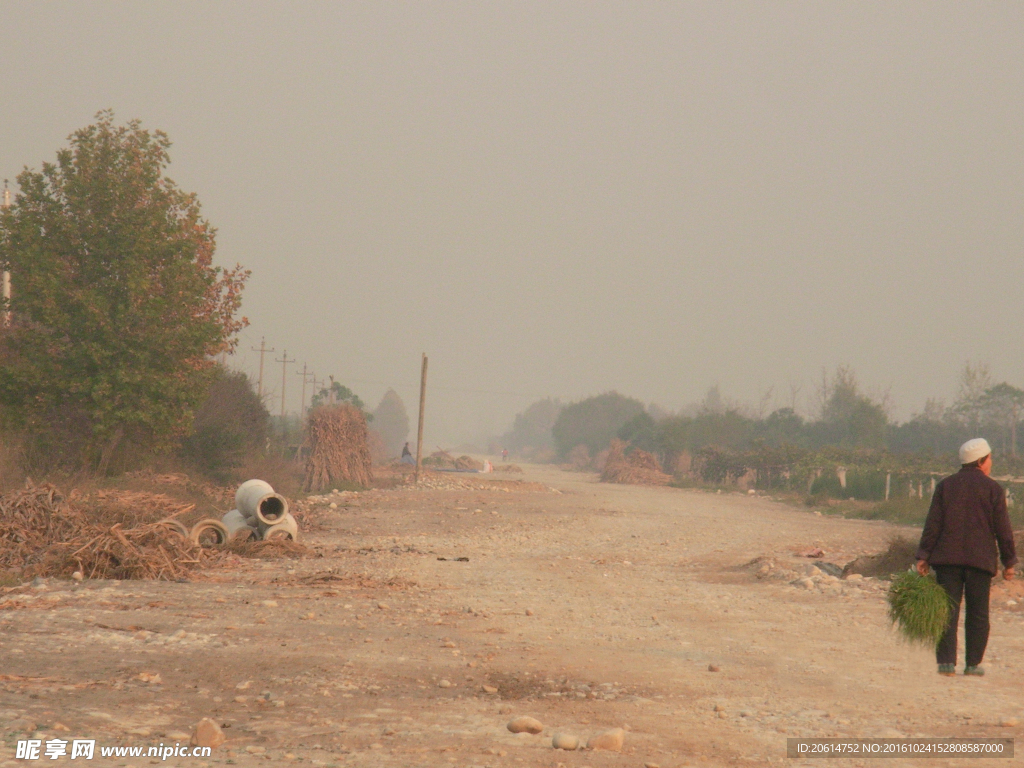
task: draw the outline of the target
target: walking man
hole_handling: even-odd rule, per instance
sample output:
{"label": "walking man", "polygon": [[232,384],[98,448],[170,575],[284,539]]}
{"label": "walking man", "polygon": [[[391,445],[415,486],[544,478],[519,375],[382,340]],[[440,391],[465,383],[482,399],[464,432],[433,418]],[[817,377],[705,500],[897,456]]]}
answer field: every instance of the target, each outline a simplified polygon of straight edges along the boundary
{"label": "walking man", "polygon": [[942,480],[935,489],[917,553],[917,572],[926,576],[930,565],[935,570],[937,582],[946,590],[952,602],[948,626],[935,651],[939,674],[954,676],[957,654],[957,632],[961,600],[966,599],[965,633],[966,641],[965,675],[983,676],[982,662],[989,634],[989,598],[991,581],[998,571],[998,560],[1003,561],[1003,579],[1012,579],[1017,558],[1003,488],[989,477],[992,465],[991,448],[984,438],[975,438],[964,443],[958,451],[962,466],[960,471]]}

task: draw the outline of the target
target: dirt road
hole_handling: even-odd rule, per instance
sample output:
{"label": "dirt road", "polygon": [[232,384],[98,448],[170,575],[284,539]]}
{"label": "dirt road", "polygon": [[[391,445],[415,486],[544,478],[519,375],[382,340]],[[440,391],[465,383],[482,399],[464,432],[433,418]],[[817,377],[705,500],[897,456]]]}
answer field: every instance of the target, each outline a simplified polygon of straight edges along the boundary
{"label": "dirt road", "polygon": [[[820,517],[758,496],[599,484],[590,476],[531,466],[524,481],[486,489],[399,489],[330,496],[306,513],[304,539],[321,557],[245,562],[189,583],[93,582],[14,588],[0,596],[0,766],[33,764],[14,757],[16,739],[95,738],[101,746],[181,743],[203,715],[222,723],[228,741],[207,759],[169,758],[164,765],[480,766],[699,766],[803,764],[785,757],[787,736],[1018,736],[1021,731],[1022,602],[1018,584],[996,590],[986,678],[939,678],[930,653],[898,643],[886,621],[883,583],[831,579],[792,552],[819,546],[835,564],[884,548],[893,526]],[[627,729],[622,752],[552,750],[552,733],[590,736],[617,726]],[[832,765],[957,765],[943,760],[830,760]],[[533,716],[546,726],[541,734],[511,734],[504,725],[519,715]],[[91,763],[143,767],[151,758],[97,758]],[[80,765],[64,756],[46,765]],[[438,483],[461,484],[462,475]]]}

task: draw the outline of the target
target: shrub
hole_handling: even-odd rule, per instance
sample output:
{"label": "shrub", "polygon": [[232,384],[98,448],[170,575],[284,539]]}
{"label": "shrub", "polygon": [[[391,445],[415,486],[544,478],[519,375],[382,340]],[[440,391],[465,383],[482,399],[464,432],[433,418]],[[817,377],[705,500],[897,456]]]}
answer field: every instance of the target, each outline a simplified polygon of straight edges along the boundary
{"label": "shrub", "polygon": [[204,473],[218,479],[225,479],[230,472],[252,459],[253,455],[260,455],[264,453],[268,437],[269,414],[253,389],[247,375],[218,366],[202,403],[195,413],[191,434],[184,440],[181,450],[181,457]]}
{"label": "shrub", "polygon": [[[385,394],[373,414],[374,431],[380,436],[381,442],[377,449],[381,452],[381,456],[375,456],[375,460],[381,463],[390,458],[397,458],[400,454],[409,434],[409,419],[403,402],[399,396],[393,389],[389,389]],[[375,450],[371,444],[371,451]]]}
{"label": "shrub", "polygon": [[586,445],[581,444],[576,446],[569,452],[568,459],[569,464],[575,471],[587,471],[591,466],[591,458],[590,453]]}
{"label": "shrub", "polygon": [[560,456],[565,457],[578,445],[585,445],[591,457],[606,448],[617,433],[626,423],[644,411],[644,406],[640,401],[620,395],[616,392],[609,392],[568,405],[561,410],[552,428],[555,446]]}

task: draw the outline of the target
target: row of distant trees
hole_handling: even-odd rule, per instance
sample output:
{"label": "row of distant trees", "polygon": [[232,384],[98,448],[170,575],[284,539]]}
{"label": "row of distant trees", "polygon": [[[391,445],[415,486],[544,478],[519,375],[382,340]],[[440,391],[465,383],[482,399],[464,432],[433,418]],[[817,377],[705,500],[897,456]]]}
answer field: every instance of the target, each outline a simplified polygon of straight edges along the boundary
{"label": "row of distant trees", "polygon": [[880,466],[947,466],[960,443],[972,436],[985,436],[993,444],[1000,467],[1016,470],[1017,436],[1024,411],[1024,390],[1005,382],[994,382],[986,365],[967,363],[962,371],[958,396],[951,406],[930,400],[923,411],[902,424],[889,419],[885,403],[864,393],[850,367],[839,367],[832,376],[824,376],[819,392],[820,412],[809,420],[789,408],[781,408],[763,416],[725,405],[715,388],[693,414],[670,414],[613,391],[564,405],[553,399],[538,401],[516,417],[513,427],[501,440],[511,449],[534,458],[563,461],[583,455],[598,456],[614,437],[658,456],[670,472],[681,455],[715,457],[711,464],[733,461],[732,474],[747,465],[776,466],[842,464]]}

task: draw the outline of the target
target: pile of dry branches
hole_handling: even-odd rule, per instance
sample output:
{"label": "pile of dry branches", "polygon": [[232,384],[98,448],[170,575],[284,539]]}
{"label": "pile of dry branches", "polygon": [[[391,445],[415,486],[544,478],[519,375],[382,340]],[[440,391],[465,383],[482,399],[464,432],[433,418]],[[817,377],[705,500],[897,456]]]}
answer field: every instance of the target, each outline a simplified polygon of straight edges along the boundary
{"label": "pile of dry branches", "polygon": [[653,455],[636,447],[627,457],[625,453],[626,444],[619,440],[613,440],[610,445],[609,452],[601,477],[602,482],[625,484],[652,485],[666,485],[672,480],[671,476],[662,472],[659,464]]}
{"label": "pile of dry branches", "polygon": [[222,505],[232,505],[234,500],[234,488],[229,486],[217,485],[204,480],[199,480],[182,473],[158,473],[148,470],[140,470],[133,472],[127,473],[126,477],[154,484],[179,487],[204,495]]}
{"label": "pile of dry branches", "polygon": [[372,483],[372,466],[366,420],[361,410],[351,405],[343,404],[319,407],[310,412],[307,423],[307,437],[310,449],[305,469],[304,489],[309,492],[318,492],[342,482],[354,483],[365,487]]}
{"label": "pile of dry branches", "polygon": [[95,522],[112,524],[119,523],[123,526],[136,526],[168,518],[180,518],[195,510],[195,504],[174,499],[164,494],[141,491],[114,489],[96,490],[87,496],[81,496],[73,490],[68,499],[77,506],[87,507],[88,515]]}
{"label": "pile of dry branches", "polygon": [[[42,576],[68,576],[79,570],[85,578],[173,580],[186,577],[197,566],[219,555],[199,549],[179,533],[173,524],[161,521],[140,523],[140,517],[162,515],[165,510],[131,506],[130,499],[139,502],[149,500],[154,494],[125,492],[109,495],[102,500],[107,503],[116,500],[125,513],[120,520],[112,521],[117,512],[107,507],[103,515],[90,514],[83,506],[86,499],[68,500],[53,486],[41,485],[0,496],[0,569],[18,571],[23,577]],[[164,497],[173,514],[183,514],[192,508]]]}

